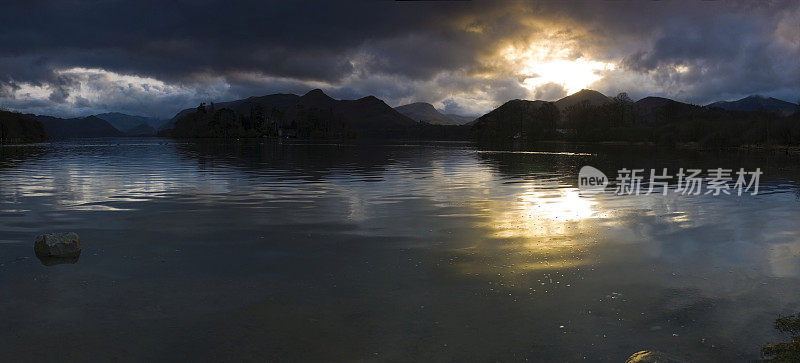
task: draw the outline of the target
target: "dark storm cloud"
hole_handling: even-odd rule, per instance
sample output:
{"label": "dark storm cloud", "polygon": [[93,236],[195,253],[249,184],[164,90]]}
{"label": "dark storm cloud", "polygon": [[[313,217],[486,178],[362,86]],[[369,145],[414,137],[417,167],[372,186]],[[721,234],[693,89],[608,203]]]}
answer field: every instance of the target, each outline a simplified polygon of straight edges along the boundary
{"label": "dark storm cloud", "polygon": [[[39,55],[48,56],[50,65],[96,67],[127,73],[142,74],[168,80],[180,80],[195,73],[208,71],[258,71],[268,74],[301,79],[335,81],[353,71],[347,60],[364,44],[371,41],[385,44],[376,51],[391,53],[370,63],[374,69],[404,72],[411,68],[427,68],[431,62],[452,66],[470,59],[457,59],[457,54],[419,57],[413,66],[399,67],[390,59],[399,56],[407,58],[418,42],[412,41],[400,50],[384,40],[403,36],[410,29],[424,33],[437,31],[435,26],[447,22],[436,18],[459,6],[433,6],[435,12],[418,11],[419,5],[401,5],[389,2],[303,2],[145,1],[130,2],[116,1],[37,1],[32,5],[18,4],[4,7],[0,20],[6,28],[0,37],[0,52],[8,57]],[[416,48],[416,52],[436,52],[436,46],[447,43],[432,40],[430,49]],[[458,50],[451,47],[450,54]]]}
{"label": "dark storm cloud", "polygon": [[543,39],[568,48],[567,59],[584,58],[616,63],[618,68],[593,86],[604,92],[630,91],[632,95],[658,94],[699,102],[761,92],[794,100],[800,92],[800,22],[800,5],[792,2],[749,3],[723,2],[497,2],[279,1],[121,1],[41,0],[5,3],[0,8],[0,105],[17,109],[64,114],[114,110],[165,117],[191,104],[211,99],[230,99],[276,92],[301,93],[320,86],[336,97],[355,98],[373,94],[392,104],[415,101],[438,102],[441,107],[466,113],[482,112],[511,98],[557,98],[566,91],[556,83],[532,89],[522,88],[517,68],[497,55],[507,45],[524,46]]}
{"label": "dark storm cloud", "polygon": [[50,100],[56,103],[64,103],[69,95],[69,90],[75,87],[78,83],[73,78],[66,76],[59,76],[56,80],[53,85],[53,90],[49,96],[49,100]]}
{"label": "dark storm cloud", "polygon": [[[622,68],[650,77],[658,88],[650,92],[679,97],[702,104],[716,100],[757,93],[765,93],[792,100],[799,94],[800,64],[795,61],[800,55],[800,5],[790,2],[771,2],[755,6],[751,4],[717,4],[713,7],[701,9],[692,16],[674,16],[662,21],[649,38],[644,38],[639,49],[626,55],[621,62]],[[679,68],[685,68],[684,72],[675,72]]]}

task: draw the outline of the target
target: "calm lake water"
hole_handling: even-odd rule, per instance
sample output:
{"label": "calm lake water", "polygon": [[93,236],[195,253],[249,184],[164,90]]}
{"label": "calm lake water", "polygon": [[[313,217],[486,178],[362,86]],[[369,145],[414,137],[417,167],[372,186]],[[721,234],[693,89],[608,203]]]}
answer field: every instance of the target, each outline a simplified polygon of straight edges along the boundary
{"label": "calm lake water", "polygon": [[[800,164],[796,158],[754,153],[724,153],[558,145],[536,147],[545,153],[487,152],[466,144],[318,145],[291,143],[188,143],[153,138],[73,141],[0,148],[0,355],[1,361],[62,360],[451,361],[622,361],[637,350],[654,349],[695,361],[739,361],[758,358],[760,345],[784,338],[771,327],[776,316],[800,311]],[[589,197],[577,193],[577,172],[583,164],[598,167],[614,178],[620,168],[762,168],[761,193],[756,196],[615,196],[612,192]],[[45,266],[33,255],[33,240],[39,232],[74,231],[80,235],[84,250],[77,263]]]}

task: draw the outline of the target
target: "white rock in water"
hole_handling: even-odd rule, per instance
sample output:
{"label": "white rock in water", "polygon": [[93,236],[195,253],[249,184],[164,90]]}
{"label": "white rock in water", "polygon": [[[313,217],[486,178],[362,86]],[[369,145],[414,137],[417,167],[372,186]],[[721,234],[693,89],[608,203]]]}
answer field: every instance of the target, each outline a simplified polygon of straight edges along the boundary
{"label": "white rock in water", "polygon": [[685,363],[688,361],[682,360],[677,358],[658,351],[648,351],[646,350],[635,353],[629,357],[626,361],[626,363]]}
{"label": "white rock in water", "polygon": [[65,233],[59,233],[43,234],[36,237],[34,248],[35,252],[38,257],[48,257],[69,258],[79,256],[82,248],[79,236],[73,232],[67,232]]}

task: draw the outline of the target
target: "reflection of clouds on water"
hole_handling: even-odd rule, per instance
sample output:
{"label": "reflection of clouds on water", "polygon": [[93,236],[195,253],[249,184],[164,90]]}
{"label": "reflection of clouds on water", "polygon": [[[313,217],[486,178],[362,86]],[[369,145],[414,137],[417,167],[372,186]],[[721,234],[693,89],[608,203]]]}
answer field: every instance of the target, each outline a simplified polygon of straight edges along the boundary
{"label": "reflection of clouds on water", "polygon": [[[786,266],[776,269],[775,262],[780,261],[785,265],[787,257],[770,251],[781,245],[785,252],[787,247],[800,243],[800,236],[793,221],[800,220],[800,211],[794,201],[786,198],[786,193],[774,193],[765,195],[736,197],[690,196],[673,195],[667,196],[611,197],[603,204],[618,211],[617,217],[624,230],[611,230],[612,235],[621,242],[636,243],[638,247],[647,257],[657,259],[676,268],[691,271],[709,273],[714,270],[746,265],[758,270],[758,274],[772,275],[778,270],[783,271],[780,276],[790,277],[784,274],[789,270]],[[799,278],[800,274],[795,273],[792,277]]]}
{"label": "reflection of clouds on water", "polygon": [[774,277],[796,277],[800,276],[800,233],[795,233],[794,236],[785,236],[792,242],[779,243],[773,244],[769,249],[769,260],[771,264],[771,271]]}
{"label": "reflection of clouds on water", "polygon": [[[616,196],[609,193],[581,197],[574,183],[580,166],[595,163],[589,154],[479,153],[465,147],[367,147],[324,145],[164,145],[157,140],[139,145],[100,144],[92,146],[56,144],[44,155],[0,169],[0,224],[8,244],[31,239],[26,237],[45,224],[126,232],[144,227],[173,237],[232,230],[240,239],[259,238],[254,253],[291,236],[290,243],[309,247],[297,256],[326,255],[319,243],[343,236],[348,243],[379,243],[400,264],[414,254],[414,268],[424,273],[432,290],[457,286],[471,296],[508,296],[509,301],[526,304],[516,313],[530,320],[548,320],[539,311],[570,317],[584,329],[581,342],[592,342],[617,329],[616,343],[625,342],[632,330],[676,340],[671,329],[686,327],[680,342],[694,342],[722,326],[746,326],[756,316],[781,312],[799,298],[797,289],[779,290],[800,278],[800,236],[796,224],[800,213],[793,183],[783,183],[758,196],[726,197],[668,195]],[[362,262],[356,251],[336,242],[330,250]],[[113,225],[94,226],[94,215]],[[556,330],[567,339],[576,339],[566,330]],[[536,326],[550,337],[549,326]],[[386,276],[394,276],[389,264]],[[230,244],[226,235],[218,239]]]}
{"label": "reflection of clouds on water", "polygon": [[[7,169],[0,171],[4,179],[4,187],[0,192],[5,200],[17,200],[21,197],[28,198],[40,197],[58,205],[59,209],[80,210],[126,210],[126,208],[114,207],[114,203],[146,201],[164,192],[192,184],[202,177],[196,168],[175,168],[177,159],[169,147],[154,142],[146,144],[133,145],[101,144],[87,144],[53,143],[47,158],[41,158],[18,168]],[[225,185],[208,183],[216,188]],[[131,157],[129,153],[136,153],[137,157]]]}
{"label": "reflection of clouds on water", "polygon": [[[458,236],[461,246],[486,246],[490,243],[512,245],[520,248],[567,251],[602,240],[606,243],[632,244],[647,257],[697,270],[707,266],[777,264],[771,269],[782,277],[794,270],[797,238],[793,221],[797,219],[796,199],[779,188],[795,185],[786,182],[757,197],[725,197],[668,195],[616,196],[608,193],[590,197],[580,196],[572,181],[576,169],[586,161],[587,153],[476,153],[460,148],[399,148],[387,150],[332,146],[285,146],[276,150],[254,148],[251,153],[232,154],[230,149],[217,150],[170,145],[157,140],[143,143],[105,144],[56,143],[45,157],[39,157],[10,168],[0,169],[5,185],[0,191],[3,213],[40,209],[29,203],[51,204],[57,210],[126,211],[155,199],[180,196],[205,209],[223,203],[265,211],[283,209],[283,218],[344,220],[360,226],[360,233],[428,238],[435,242],[435,232],[470,224],[472,233]],[[538,267],[537,260],[519,263]],[[764,244],[771,245],[773,252],[764,252]],[[318,215],[321,210],[342,212]]]}

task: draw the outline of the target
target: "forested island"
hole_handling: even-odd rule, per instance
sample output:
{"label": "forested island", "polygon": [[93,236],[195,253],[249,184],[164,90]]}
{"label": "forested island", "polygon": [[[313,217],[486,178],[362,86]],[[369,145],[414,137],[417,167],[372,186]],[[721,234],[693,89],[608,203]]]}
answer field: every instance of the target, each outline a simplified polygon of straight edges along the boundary
{"label": "forested island", "polygon": [[422,121],[417,121],[397,111],[378,98],[370,96],[354,100],[335,100],[316,88],[302,96],[287,94],[276,94],[222,103],[201,104],[197,108],[183,110],[172,119],[161,135],[182,138],[236,138],[259,137],[340,140],[350,140],[370,138],[385,139],[457,139],[464,140],[469,138],[469,128],[465,126],[436,125]]}

